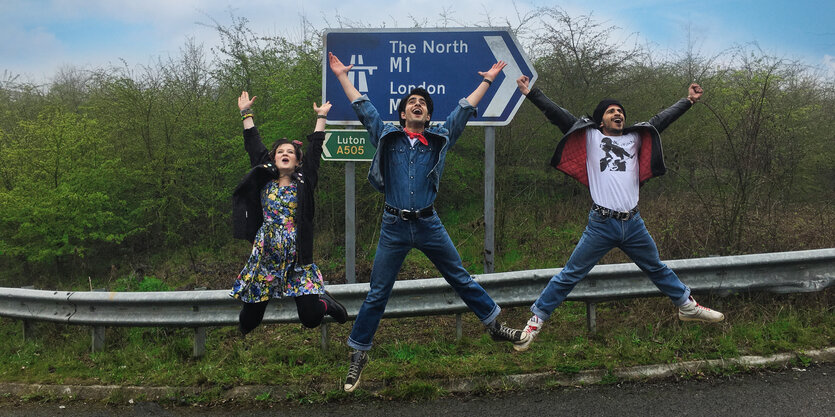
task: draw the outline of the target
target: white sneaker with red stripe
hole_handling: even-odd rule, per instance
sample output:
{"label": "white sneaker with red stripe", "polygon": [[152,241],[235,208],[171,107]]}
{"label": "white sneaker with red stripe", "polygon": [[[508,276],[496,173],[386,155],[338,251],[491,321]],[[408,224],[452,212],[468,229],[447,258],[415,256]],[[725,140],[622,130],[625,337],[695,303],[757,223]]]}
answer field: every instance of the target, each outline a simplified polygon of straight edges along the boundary
{"label": "white sneaker with red stripe", "polygon": [[514,349],[517,351],[524,351],[528,349],[531,343],[538,333],[540,332],[542,324],[545,322],[538,317],[539,316],[533,315],[528,321],[526,326],[522,332],[528,336],[527,338],[523,337],[522,339],[523,341],[518,343],[514,343]]}
{"label": "white sneaker with red stripe", "polygon": [[687,303],[680,307],[678,315],[679,319],[683,321],[696,321],[712,323],[723,321],[725,316],[720,312],[711,309],[700,305],[691,297],[690,297]]}

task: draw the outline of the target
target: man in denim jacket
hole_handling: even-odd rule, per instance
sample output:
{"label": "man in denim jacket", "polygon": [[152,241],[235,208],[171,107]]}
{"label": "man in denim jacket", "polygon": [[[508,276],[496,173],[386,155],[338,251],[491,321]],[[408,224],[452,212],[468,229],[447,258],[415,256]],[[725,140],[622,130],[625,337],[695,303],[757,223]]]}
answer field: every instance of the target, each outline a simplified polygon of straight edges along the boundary
{"label": "man in denim jacket", "polygon": [[416,88],[399,102],[400,126],[383,122],[377,110],[365,95],[361,95],[348,78],[348,72],[353,65],[346,66],[333,54],[329,52],[329,64],[352,104],[360,120],[368,131],[371,142],[377,149],[369,171],[369,181],[375,189],[385,194],[385,209],[383,213],[380,236],[370,280],[370,290],[357,316],[347,343],[352,349],[349,371],[343,388],[349,393],[359,385],[362,370],[367,361],[373,338],[383,314],[397,275],[408,252],[413,248],[421,250],[435,265],[446,280],[486,327],[493,339],[524,343],[523,332],[505,327],[496,320],[501,309],[464,268],[460,257],[433,207],[443,170],[446,153],[463,132],[467,122],[476,112],[476,106],[506,64],[502,61],[496,62],[489,71],[477,73],[484,78],[467,98],[461,99],[442,125],[429,126],[434,104],[426,89]]}
{"label": "man in denim jacket", "polygon": [[645,272],[662,293],[668,296],[679,310],[678,315],[682,321],[718,322],[724,319],[724,314],[700,305],[690,296],[690,290],[667,265],[661,262],[655,242],[649,234],[638,210],[639,187],[648,179],[666,173],[659,134],[699,100],[704,90],[696,83],[689,85],[687,98],[681,99],[649,120],[629,126],[625,125],[626,111],[617,100],[607,99],[600,101],[591,118],[585,117],[578,118],[554,103],[537,88],[529,89],[529,78],[523,75],[516,80],[520,92],[543,112],[547,119],[565,133],[551,160],[552,166],[574,178],[589,188],[594,203],[589,214],[588,225],[569,259],[558,275],[553,276],[531,308],[533,314],[523,331],[529,337],[523,342],[514,345],[514,350],[525,351],[554,311],[600,259],[614,247],[618,247]]}

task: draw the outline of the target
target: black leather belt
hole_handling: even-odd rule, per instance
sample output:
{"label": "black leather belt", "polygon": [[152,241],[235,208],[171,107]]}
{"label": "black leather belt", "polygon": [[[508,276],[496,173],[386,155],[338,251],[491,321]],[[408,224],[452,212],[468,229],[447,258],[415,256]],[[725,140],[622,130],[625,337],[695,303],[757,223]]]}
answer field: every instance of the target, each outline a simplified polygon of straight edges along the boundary
{"label": "black leather belt", "polygon": [[431,217],[434,213],[434,207],[435,206],[431,205],[422,209],[413,211],[409,210],[402,209],[398,209],[387,204],[384,205],[384,210],[389,213],[397,216],[403,220],[407,221],[410,220],[415,220],[419,218]]}
{"label": "black leather belt", "polygon": [[634,215],[638,213],[638,208],[637,206],[628,212],[620,212],[600,206],[593,203],[592,210],[604,217],[609,217],[613,218],[617,220],[627,220],[634,216]]}

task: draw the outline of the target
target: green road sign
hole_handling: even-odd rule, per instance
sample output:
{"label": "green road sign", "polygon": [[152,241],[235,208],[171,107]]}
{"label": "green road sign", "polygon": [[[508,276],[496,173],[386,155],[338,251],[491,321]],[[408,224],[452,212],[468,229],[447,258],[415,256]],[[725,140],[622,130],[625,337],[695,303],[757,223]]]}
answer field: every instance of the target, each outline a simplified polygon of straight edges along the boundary
{"label": "green road sign", "polygon": [[377,149],[371,144],[367,130],[326,130],[325,138],[323,146],[322,159],[325,160],[350,161],[371,161]]}

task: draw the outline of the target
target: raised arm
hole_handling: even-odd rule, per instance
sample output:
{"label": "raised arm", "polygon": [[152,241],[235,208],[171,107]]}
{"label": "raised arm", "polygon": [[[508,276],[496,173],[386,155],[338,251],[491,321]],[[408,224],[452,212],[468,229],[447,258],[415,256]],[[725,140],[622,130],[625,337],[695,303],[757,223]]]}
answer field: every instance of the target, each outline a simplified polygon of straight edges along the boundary
{"label": "raised arm", "polygon": [[330,102],[327,101],[321,105],[323,106],[317,106],[315,102],[313,104],[313,108],[317,115],[316,123],[315,125],[314,132],[324,131],[326,126],[327,115],[332,106]]}
{"label": "raised arm", "polygon": [[341,84],[348,99],[352,102],[352,106],[359,120],[369,133],[369,139],[374,146],[378,146],[379,140],[384,133],[385,125],[380,116],[376,108],[371,104],[369,100],[363,100],[357,101],[362,95],[353,85],[348,78],[347,73],[354,65],[345,66],[333,53],[329,53],[329,64],[331,69]]}
{"label": "raised arm", "polygon": [[663,110],[654,116],[648,122],[653,125],[659,133],[666,129],[669,125],[675,121],[694,104],[701,98],[703,91],[699,84],[693,83],[688,87],[688,95],[686,99],[681,99],[668,108]]}
{"label": "raised arm", "polygon": [[328,54],[329,64],[330,68],[340,83],[348,99],[352,102],[361,96],[360,92],[356,89],[350,81],[347,74],[354,65],[345,66],[333,53],[329,52]]}
{"label": "raised arm", "polygon": [[262,141],[253,121],[253,113],[251,107],[256,97],[254,96],[250,99],[248,92],[244,91],[238,99],[238,105],[243,122],[244,132],[243,130],[244,147],[249,156],[251,166],[255,166],[261,164],[270,162],[269,153]]}
{"label": "raised arm", "polygon": [[530,80],[528,76],[522,75],[517,80],[518,89],[525,95],[527,99],[540,109],[549,121],[558,127],[563,133],[567,133],[569,130],[578,119],[567,110],[557,105],[552,101],[538,88],[530,89]]}
{"label": "raised arm", "polygon": [[308,144],[303,156],[302,169],[311,186],[315,188],[318,181],[318,172],[322,152],[322,148],[325,136],[325,127],[327,114],[331,108],[330,102],[326,102],[318,107],[314,101],[313,109],[317,116],[314,131],[307,136]]}
{"label": "raised arm", "polygon": [[476,106],[484,96],[492,83],[502,70],[507,64],[501,60],[496,63],[486,72],[480,71],[477,73],[484,78],[483,79],[476,88],[466,99],[472,106]]}
{"label": "raised arm", "polygon": [[[244,129],[249,129],[254,127],[254,123],[251,110],[252,105],[257,96],[253,96],[251,100],[247,91],[243,91],[241,95],[238,99],[238,106],[242,116],[243,120],[243,125]],[[245,117],[248,113],[249,117]]]}

